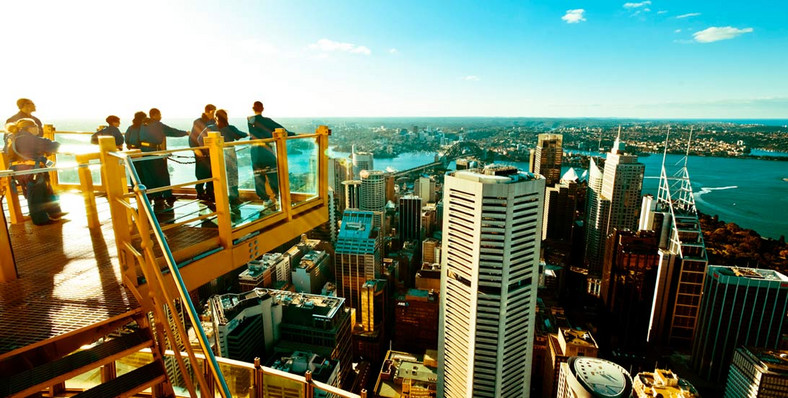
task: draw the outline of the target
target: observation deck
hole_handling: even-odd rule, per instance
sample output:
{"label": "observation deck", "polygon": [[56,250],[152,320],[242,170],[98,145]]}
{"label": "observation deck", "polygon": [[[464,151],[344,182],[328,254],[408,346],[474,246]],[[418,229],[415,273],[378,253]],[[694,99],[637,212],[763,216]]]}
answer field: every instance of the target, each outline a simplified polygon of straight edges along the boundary
{"label": "observation deck", "polygon": [[[51,396],[74,393],[122,379],[121,373],[146,369],[152,376],[149,383],[126,388],[121,395],[188,396],[264,396],[265,380],[278,380],[300,391],[296,396],[312,396],[316,388],[343,397],[359,396],[312,380],[309,375],[299,376],[245,363],[214,358],[205,345],[200,353],[183,346],[188,328],[202,329],[194,324],[194,309],[190,297],[196,289],[328,221],[327,154],[329,129],[323,125],[313,133],[290,136],[278,129],[273,139],[225,143],[220,134],[211,132],[201,150],[210,154],[212,178],[194,181],[193,148],[177,148],[143,153],[136,150],[118,151],[111,138],[101,138],[99,146],[87,144],[91,133],[45,131],[46,137],[62,143],[55,168],[46,169],[67,215],[63,220],[36,227],[27,216],[27,203],[13,183],[13,174],[0,157],[0,190],[3,194],[0,234],[0,382],[0,396],[26,396],[33,392],[48,390]],[[74,370],[15,389],[9,376],[30,374],[74,356],[81,350],[92,350],[124,336],[131,328],[150,338],[132,353],[114,354],[86,372]],[[249,153],[252,146],[264,146],[275,153],[278,164],[268,172],[279,177],[275,187],[270,176],[264,190],[275,202],[258,197]],[[166,158],[172,181],[168,187],[147,188],[135,171],[135,163]],[[228,156],[236,155],[240,203],[231,203],[228,188]],[[172,207],[154,208],[146,196],[169,189],[178,197]],[[197,200],[193,185],[201,181],[215,184],[215,203]],[[150,369],[151,361],[162,364]],[[164,380],[157,369],[164,369]]]}

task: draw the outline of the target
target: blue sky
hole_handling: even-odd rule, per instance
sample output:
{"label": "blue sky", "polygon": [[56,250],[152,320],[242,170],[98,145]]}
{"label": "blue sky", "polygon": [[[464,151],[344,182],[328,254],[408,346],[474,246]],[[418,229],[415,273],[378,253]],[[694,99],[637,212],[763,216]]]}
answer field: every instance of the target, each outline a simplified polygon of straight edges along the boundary
{"label": "blue sky", "polygon": [[785,23],[788,6],[782,2],[645,1],[641,2],[581,1],[407,1],[216,1],[130,2],[82,1],[64,2],[17,2],[0,6],[3,15],[25,16],[5,19],[0,30],[4,48],[30,47],[29,53],[13,62],[4,62],[0,105],[12,114],[16,97],[30,97],[37,101],[39,116],[80,118],[113,113],[125,115],[157,105],[167,117],[193,117],[208,101],[229,110],[231,117],[246,115],[253,100],[263,100],[271,117],[394,116],[497,116],[691,118],[788,118],[788,30]]}

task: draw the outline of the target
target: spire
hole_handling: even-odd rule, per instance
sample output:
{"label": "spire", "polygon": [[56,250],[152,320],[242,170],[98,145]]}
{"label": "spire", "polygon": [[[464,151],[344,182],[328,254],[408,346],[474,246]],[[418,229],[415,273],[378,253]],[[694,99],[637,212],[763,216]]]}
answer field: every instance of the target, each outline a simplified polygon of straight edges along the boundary
{"label": "spire", "polygon": [[619,125],[618,129],[618,133],[616,138],[611,149],[611,153],[615,153],[624,152],[624,146],[621,142],[620,138],[621,132],[621,125]]}

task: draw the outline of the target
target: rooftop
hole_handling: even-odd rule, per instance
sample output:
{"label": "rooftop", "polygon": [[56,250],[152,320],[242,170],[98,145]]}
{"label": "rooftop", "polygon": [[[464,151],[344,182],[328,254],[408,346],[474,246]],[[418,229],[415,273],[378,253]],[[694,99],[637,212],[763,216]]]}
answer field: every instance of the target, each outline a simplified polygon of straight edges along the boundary
{"label": "rooftop", "polygon": [[657,369],[653,372],[642,372],[637,375],[633,382],[633,389],[639,394],[643,394],[650,397],[675,398],[699,398],[700,396],[697,390],[689,382],[684,379],[679,378],[676,374],[669,370],[661,369]]}
{"label": "rooftop", "polygon": [[[714,277],[720,276],[738,279],[740,278],[752,280],[758,280],[780,282],[788,282],[788,277],[775,270],[765,269],[760,269],[740,267],[731,267],[714,265],[710,265],[708,269],[709,274],[716,276]],[[787,285],[783,287],[788,287]]]}
{"label": "rooftop", "polygon": [[522,171],[513,166],[496,164],[492,164],[482,168],[471,169],[458,171],[447,173],[457,178],[489,184],[505,184],[542,179],[545,178],[539,175]]}
{"label": "rooftop", "polygon": [[572,372],[580,383],[587,391],[592,392],[601,397],[618,398],[628,397],[630,395],[632,383],[629,373],[622,367],[612,362],[603,359],[588,357],[570,357],[567,363]]}

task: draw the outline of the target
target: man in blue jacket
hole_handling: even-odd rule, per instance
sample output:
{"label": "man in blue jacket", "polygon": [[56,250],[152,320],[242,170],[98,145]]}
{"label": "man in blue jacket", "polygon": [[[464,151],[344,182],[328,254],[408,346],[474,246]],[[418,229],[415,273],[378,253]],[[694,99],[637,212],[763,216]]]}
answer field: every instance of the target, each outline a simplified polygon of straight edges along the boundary
{"label": "man in blue jacket", "polygon": [[[168,126],[161,122],[161,112],[156,108],[152,108],[149,112],[149,117],[143,125],[140,132],[141,152],[152,152],[162,150],[166,150],[166,137],[182,137],[188,135],[187,131],[176,129]],[[147,169],[150,177],[149,185],[147,188],[151,189],[171,185],[169,172],[167,166],[167,162],[166,158],[157,158],[155,159],[144,160],[139,163]],[[176,199],[171,190],[155,193],[148,196],[154,200],[156,206],[162,207],[165,206],[171,207],[174,203]]]}
{"label": "man in blue jacket", "polygon": [[[267,204],[275,207],[279,196],[279,184],[277,166],[277,161],[273,145],[266,144],[264,145],[254,145],[251,149],[251,158],[255,179],[255,187],[257,196],[261,199],[268,200]],[[283,126],[271,119],[261,115],[264,109],[262,102],[256,101],[253,106],[254,115],[247,118],[249,132],[251,136],[250,139],[266,139],[273,138],[273,134],[274,130]],[[272,194],[271,200],[266,192],[265,183],[267,178]],[[296,135],[288,131],[289,136]]]}

